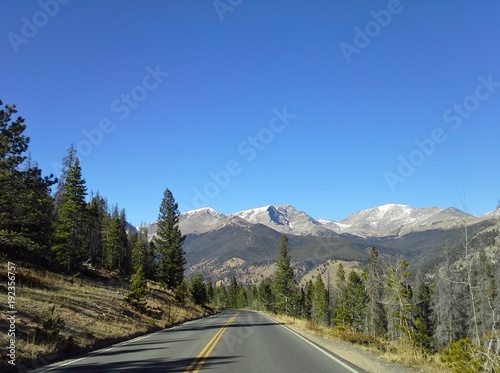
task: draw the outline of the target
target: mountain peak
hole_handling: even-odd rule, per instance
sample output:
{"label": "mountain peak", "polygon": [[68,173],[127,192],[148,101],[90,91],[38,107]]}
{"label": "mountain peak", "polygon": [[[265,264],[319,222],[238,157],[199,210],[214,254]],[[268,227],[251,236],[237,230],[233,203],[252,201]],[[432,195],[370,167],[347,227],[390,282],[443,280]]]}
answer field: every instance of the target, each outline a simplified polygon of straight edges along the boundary
{"label": "mountain peak", "polygon": [[392,210],[408,210],[413,209],[408,205],[390,203],[392,204],[385,204],[374,208],[384,213],[386,213]]}
{"label": "mountain peak", "polygon": [[262,224],[284,234],[323,236],[333,236],[337,233],[317,221],[305,213],[297,209],[291,205],[276,205],[278,206],[269,205],[259,208],[241,211],[234,213],[228,216],[236,216],[254,224]]}
{"label": "mountain peak", "polygon": [[181,216],[184,215],[203,214],[206,214],[219,217],[223,217],[224,215],[216,210],[210,207],[202,207],[204,208],[200,208],[192,210],[191,210],[181,213]]}

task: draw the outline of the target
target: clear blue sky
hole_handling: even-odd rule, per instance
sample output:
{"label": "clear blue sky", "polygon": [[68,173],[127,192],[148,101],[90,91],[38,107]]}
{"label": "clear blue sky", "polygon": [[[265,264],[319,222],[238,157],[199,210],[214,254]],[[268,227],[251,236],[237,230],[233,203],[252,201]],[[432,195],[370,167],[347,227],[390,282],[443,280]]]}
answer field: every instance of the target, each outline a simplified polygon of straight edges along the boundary
{"label": "clear blue sky", "polygon": [[500,3],[471,1],[300,1],[278,0],[163,1],[44,0],[37,1],[3,1],[0,28],[0,100],[16,105],[28,126],[31,153],[46,175],[55,171],[71,142],[77,147],[89,191],[97,191],[126,210],[129,220],[135,225],[156,220],[164,189],[169,187],[183,211],[208,205],[224,214],[269,204],[291,204],[317,218],[339,220],[357,211],[387,203],[402,203],[417,207],[433,206],[466,208],[478,216],[494,209],[500,196]]}

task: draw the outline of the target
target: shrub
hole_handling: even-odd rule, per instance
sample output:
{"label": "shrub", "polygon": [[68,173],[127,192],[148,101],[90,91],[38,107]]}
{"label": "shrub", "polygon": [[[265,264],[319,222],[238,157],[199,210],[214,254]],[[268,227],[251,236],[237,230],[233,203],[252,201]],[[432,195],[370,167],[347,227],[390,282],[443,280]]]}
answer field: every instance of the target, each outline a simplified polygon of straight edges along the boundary
{"label": "shrub", "polygon": [[175,298],[178,303],[182,305],[184,305],[189,292],[187,284],[185,279],[183,279],[179,286],[175,289]]}
{"label": "shrub", "polygon": [[467,338],[459,340],[450,344],[448,348],[443,351],[442,361],[457,373],[476,373],[482,371],[481,368],[485,362],[485,357],[483,349],[473,344],[471,338],[467,336]]}
{"label": "shrub", "polygon": [[144,299],[146,295],[147,289],[147,281],[145,278],[142,266],[141,266],[132,277],[132,281],[129,294],[128,293],[127,299],[130,304],[136,308],[143,309],[145,305],[145,301]]}

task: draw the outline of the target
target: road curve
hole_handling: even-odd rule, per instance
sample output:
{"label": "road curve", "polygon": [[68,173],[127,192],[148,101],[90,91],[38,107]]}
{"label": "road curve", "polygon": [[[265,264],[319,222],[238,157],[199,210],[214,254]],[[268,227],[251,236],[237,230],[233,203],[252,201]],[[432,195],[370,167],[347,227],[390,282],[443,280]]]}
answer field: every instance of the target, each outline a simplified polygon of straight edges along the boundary
{"label": "road curve", "polygon": [[73,372],[162,372],[182,372],[187,373],[204,371],[221,372],[296,373],[315,372],[355,373],[364,371],[346,362],[308,341],[294,332],[260,313],[246,310],[226,310],[219,314],[208,318],[189,322],[182,325],[143,336],[94,352],[82,357],[61,362],[36,370],[36,372],[66,373]]}

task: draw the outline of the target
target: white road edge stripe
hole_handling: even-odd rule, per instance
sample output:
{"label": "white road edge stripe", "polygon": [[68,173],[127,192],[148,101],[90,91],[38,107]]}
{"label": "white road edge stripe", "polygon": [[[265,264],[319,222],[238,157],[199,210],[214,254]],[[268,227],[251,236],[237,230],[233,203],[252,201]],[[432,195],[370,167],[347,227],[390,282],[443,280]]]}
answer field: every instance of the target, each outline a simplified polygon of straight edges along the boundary
{"label": "white road edge stripe", "polygon": [[306,338],[297,333],[284,325],[274,320],[266,315],[263,315],[268,318],[275,323],[281,326],[290,332],[297,336],[310,345],[319,351],[347,369],[351,372],[355,373],[359,373],[360,372],[356,370],[343,362],[324,350],[313,343]]}
{"label": "white road edge stripe", "polygon": [[120,347],[139,341],[158,334],[158,331],[153,333],[137,337],[131,340],[128,340],[117,344],[111,347],[104,349],[97,350],[92,352],[87,356],[80,358],[68,361],[64,363],[51,367],[47,367],[43,369],[43,372],[52,370],[60,368],[64,366],[70,365],[93,356],[110,351],[116,348]]}

